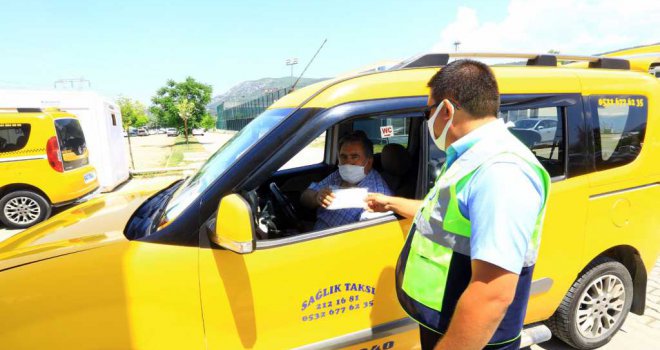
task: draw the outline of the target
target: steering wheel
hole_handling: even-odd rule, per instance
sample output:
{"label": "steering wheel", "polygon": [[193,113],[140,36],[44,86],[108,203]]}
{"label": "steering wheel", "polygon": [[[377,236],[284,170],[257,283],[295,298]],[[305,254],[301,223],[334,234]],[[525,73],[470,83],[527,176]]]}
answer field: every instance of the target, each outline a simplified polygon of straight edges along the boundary
{"label": "steering wheel", "polygon": [[295,208],[281,191],[275,182],[269,184],[269,188],[274,198],[278,205],[278,208],[283,212],[285,217],[284,220],[288,227],[292,227],[297,228],[299,223],[298,217]]}

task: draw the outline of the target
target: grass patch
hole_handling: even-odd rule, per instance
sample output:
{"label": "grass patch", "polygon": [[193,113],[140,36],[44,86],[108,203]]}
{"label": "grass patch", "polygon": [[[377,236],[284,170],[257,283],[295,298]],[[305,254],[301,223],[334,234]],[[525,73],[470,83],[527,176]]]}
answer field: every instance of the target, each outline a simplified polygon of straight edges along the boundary
{"label": "grass patch", "polygon": [[186,144],[184,135],[179,135],[172,146],[170,155],[166,161],[165,167],[171,167],[184,166],[188,164],[184,159],[184,153],[193,152],[204,152],[205,150],[203,146],[198,142],[196,138],[189,136],[188,140],[188,144]]}
{"label": "grass patch", "polygon": [[180,170],[174,170],[172,171],[156,172],[140,174],[132,174],[131,177],[134,178],[145,179],[156,178],[160,178],[166,176],[179,176],[183,177],[184,173],[184,171]]}

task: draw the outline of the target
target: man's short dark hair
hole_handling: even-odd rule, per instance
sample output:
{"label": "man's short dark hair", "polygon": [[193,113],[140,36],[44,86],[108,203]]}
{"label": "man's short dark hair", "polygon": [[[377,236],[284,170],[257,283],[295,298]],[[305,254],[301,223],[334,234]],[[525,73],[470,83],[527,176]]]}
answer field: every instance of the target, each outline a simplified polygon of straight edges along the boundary
{"label": "man's short dark hair", "polygon": [[342,146],[347,143],[360,143],[364,150],[365,156],[368,158],[373,158],[373,144],[371,140],[367,136],[365,132],[361,130],[357,130],[343,137],[339,141],[339,150],[341,150]]}
{"label": "man's short dark hair", "polygon": [[431,89],[432,97],[436,102],[440,102],[444,99],[448,99],[452,102],[456,103],[469,114],[478,118],[488,116],[496,116],[499,109],[500,102],[498,86],[492,71],[485,63],[467,59],[462,59],[450,63],[444,67],[429,80],[428,85]]}

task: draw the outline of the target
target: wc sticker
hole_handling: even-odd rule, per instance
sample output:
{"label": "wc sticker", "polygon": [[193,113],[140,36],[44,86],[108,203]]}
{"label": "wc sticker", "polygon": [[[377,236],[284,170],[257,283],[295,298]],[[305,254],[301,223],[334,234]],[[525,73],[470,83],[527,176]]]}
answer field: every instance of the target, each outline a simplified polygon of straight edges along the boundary
{"label": "wc sticker", "polygon": [[337,317],[361,310],[373,308],[373,300],[376,290],[374,286],[357,283],[347,283],[340,283],[321,288],[301,302],[301,320],[304,322],[312,322],[323,318],[332,317]]}
{"label": "wc sticker", "polygon": [[391,125],[387,125],[389,126],[381,126],[380,129],[381,134],[381,138],[388,138],[393,136],[394,134],[393,126]]}

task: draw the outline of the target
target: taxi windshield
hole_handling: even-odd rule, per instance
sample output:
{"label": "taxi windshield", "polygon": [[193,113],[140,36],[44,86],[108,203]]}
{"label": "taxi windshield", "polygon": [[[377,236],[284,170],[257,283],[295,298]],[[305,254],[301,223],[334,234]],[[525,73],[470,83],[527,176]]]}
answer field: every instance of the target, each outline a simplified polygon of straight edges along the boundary
{"label": "taxi windshield", "polygon": [[246,126],[212,155],[202,167],[193,175],[188,178],[173,195],[166,208],[160,226],[165,225],[173,220],[194,201],[218,178],[223,175],[234,162],[246,151],[255,144],[283,120],[287,116],[294,110],[288,107],[287,109],[278,109],[268,110],[262,113]]}

